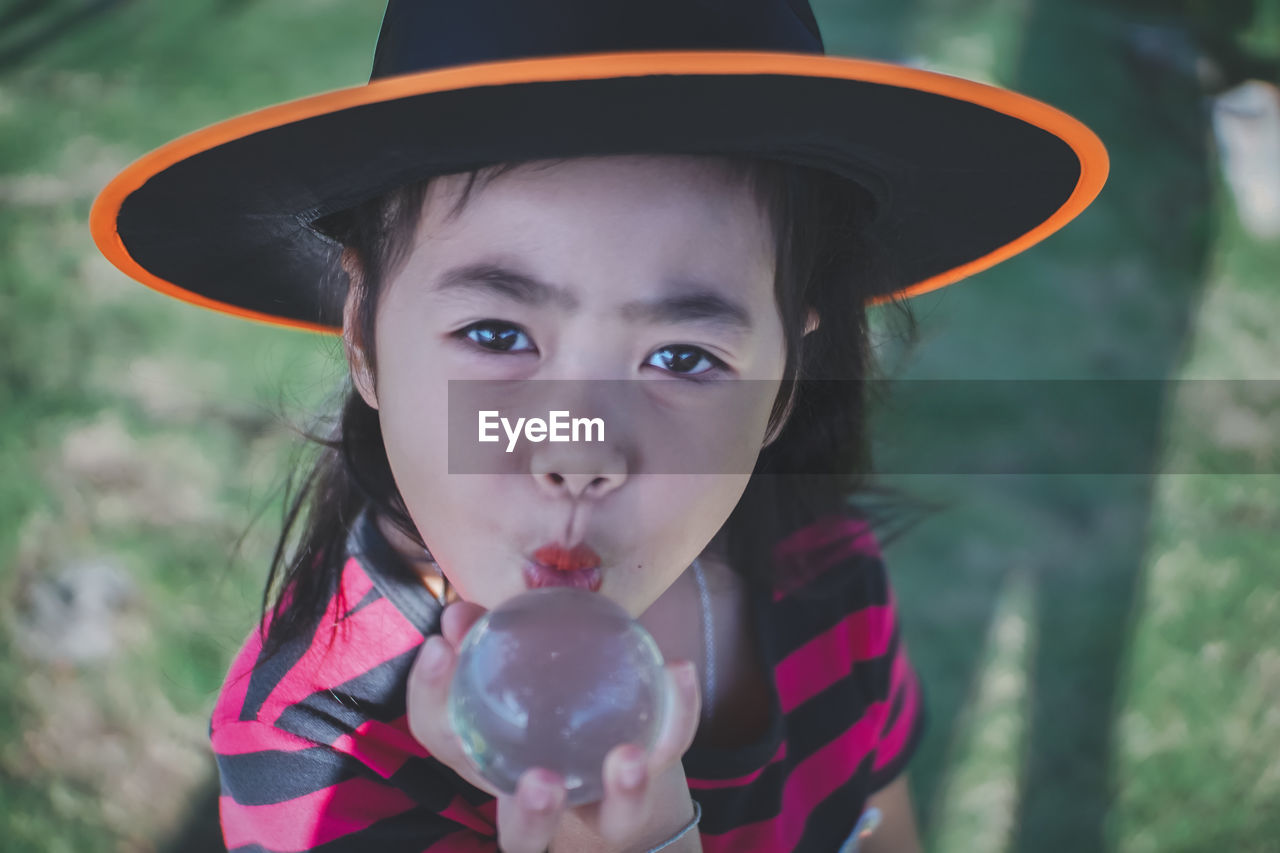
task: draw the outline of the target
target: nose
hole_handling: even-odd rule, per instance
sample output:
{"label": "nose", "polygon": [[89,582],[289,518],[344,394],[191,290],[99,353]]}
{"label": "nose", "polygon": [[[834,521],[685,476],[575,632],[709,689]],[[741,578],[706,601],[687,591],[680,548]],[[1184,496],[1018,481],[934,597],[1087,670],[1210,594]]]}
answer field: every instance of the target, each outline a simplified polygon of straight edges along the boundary
{"label": "nose", "polygon": [[530,465],[531,472],[540,491],[550,497],[575,499],[586,498],[599,499],[618,489],[626,480],[628,475],[625,457],[615,446],[594,447],[583,444],[539,444],[531,454]]}
{"label": "nose", "polygon": [[[627,449],[631,440],[627,418],[630,396],[625,382],[576,379],[538,383],[550,410],[559,408],[573,423],[572,428],[563,430],[561,437],[569,437],[568,441],[544,441],[532,445],[528,465],[540,492],[551,498],[566,498],[576,501],[583,498],[600,499],[618,489],[626,482],[632,460]],[[586,428],[579,432],[578,423]]]}

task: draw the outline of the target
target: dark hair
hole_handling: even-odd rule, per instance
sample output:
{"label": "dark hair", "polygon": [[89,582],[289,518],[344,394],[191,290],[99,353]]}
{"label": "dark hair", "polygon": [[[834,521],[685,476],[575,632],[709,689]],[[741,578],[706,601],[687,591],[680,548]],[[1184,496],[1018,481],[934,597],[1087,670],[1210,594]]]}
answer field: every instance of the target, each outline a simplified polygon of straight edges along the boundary
{"label": "dark hair", "polygon": [[[865,303],[870,293],[888,290],[896,277],[890,261],[864,233],[873,209],[870,196],[861,186],[823,171],[776,161],[718,156],[736,178],[747,181],[772,224],[776,250],[775,295],[785,333],[786,353],[784,380],[770,417],[770,429],[780,421],[793,394],[793,407],[778,437],[762,451],[746,489],[722,530],[728,564],[755,583],[771,579],[773,547],[782,537],[824,516],[855,511],[879,527],[895,518],[894,513],[877,515],[876,505],[858,499],[888,497],[892,509],[895,491],[871,483],[866,411],[874,371]],[[319,449],[318,457],[296,491],[292,472],[285,488],[285,516],[263,595],[261,629],[271,608],[271,630],[263,648],[268,656],[290,639],[314,629],[336,589],[346,558],[346,539],[353,522],[369,507],[426,549],[391,475],[376,411],[365,403],[348,376],[341,389],[337,418],[325,434],[304,433]],[[354,283],[336,267],[328,296],[340,305],[350,285],[360,287],[354,334],[374,372],[374,322],[381,284],[409,248],[426,196],[429,180],[407,185],[316,223],[316,227],[357,256],[362,273]],[[459,213],[475,187],[522,165],[509,163],[473,170],[452,214]],[[306,512],[303,531],[292,556],[286,556],[290,534]],[[910,337],[916,323],[904,302],[891,302],[905,320]],[[803,334],[809,307],[821,317],[817,329]]]}

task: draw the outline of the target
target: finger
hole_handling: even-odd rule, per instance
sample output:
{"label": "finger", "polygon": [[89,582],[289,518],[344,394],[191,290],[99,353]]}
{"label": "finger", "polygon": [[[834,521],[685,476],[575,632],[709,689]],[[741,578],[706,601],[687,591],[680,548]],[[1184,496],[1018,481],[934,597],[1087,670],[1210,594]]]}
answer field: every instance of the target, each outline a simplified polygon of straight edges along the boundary
{"label": "finger", "polygon": [[692,744],[700,721],[701,709],[701,699],[696,667],[689,661],[678,661],[666,665],[665,670],[668,679],[669,695],[664,722],[654,746],[650,753],[649,772],[655,775],[681,758]]}
{"label": "finger", "polygon": [[521,775],[514,795],[498,793],[497,822],[499,849],[505,853],[540,853],[549,848],[560,821],[566,798],[562,782],[558,775],[541,768],[534,768]]}
{"label": "finger", "polygon": [[411,734],[422,744],[433,757],[451,768],[471,784],[491,794],[497,793],[494,787],[480,776],[466,755],[459,737],[453,728],[448,712],[448,693],[456,663],[456,656],[445,639],[438,635],[431,635],[425,640],[408,676],[406,688],[407,717]]}
{"label": "finger", "polygon": [[471,602],[461,601],[456,601],[446,607],[443,611],[440,618],[441,633],[455,650],[460,644],[470,629],[487,611],[484,607]]}
{"label": "finger", "polygon": [[410,732],[434,754],[443,746],[448,734],[447,715],[448,692],[456,662],[456,656],[445,639],[438,635],[430,635],[425,639],[410,670],[407,683],[406,702]]}
{"label": "finger", "polygon": [[620,843],[638,836],[649,816],[648,794],[650,787],[648,756],[638,744],[623,744],[610,751],[605,760],[604,769],[606,793],[599,810],[600,835],[611,842]]}
{"label": "finger", "polygon": [[430,750],[434,744],[439,748],[448,748],[448,742],[458,740],[446,715],[449,691],[457,661],[457,650],[461,639],[475,622],[488,611],[478,605],[460,601],[447,606],[442,612],[440,620],[441,633],[427,635],[409,672],[407,702],[409,706],[409,720],[411,733]]}

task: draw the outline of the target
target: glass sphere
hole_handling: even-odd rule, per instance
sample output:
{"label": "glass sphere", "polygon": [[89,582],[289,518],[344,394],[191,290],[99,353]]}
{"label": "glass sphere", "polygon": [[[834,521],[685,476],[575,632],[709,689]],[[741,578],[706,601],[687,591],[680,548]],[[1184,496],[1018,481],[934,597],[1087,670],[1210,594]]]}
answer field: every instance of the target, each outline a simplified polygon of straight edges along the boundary
{"label": "glass sphere", "polygon": [[545,587],[514,596],[476,621],[462,642],[449,696],[449,714],[466,752],[484,778],[509,795],[514,793],[519,777],[530,768],[543,767],[563,776],[569,807],[603,799],[603,762],[608,751],[625,742],[652,749],[662,725],[668,699],[663,659],[654,638],[618,604],[598,593],[567,587]]}

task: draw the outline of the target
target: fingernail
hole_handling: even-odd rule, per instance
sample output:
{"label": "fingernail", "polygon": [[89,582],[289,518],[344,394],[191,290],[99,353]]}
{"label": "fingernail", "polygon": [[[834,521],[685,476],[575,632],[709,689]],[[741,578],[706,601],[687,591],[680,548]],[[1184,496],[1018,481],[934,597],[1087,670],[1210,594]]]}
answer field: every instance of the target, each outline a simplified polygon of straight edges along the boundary
{"label": "fingernail", "polygon": [[678,682],[681,688],[686,691],[690,691],[696,688],[696,682],[697,676],[695,663],[691,662],[683,662],[677,669],[677,676]]}
{"label": "fingernail", "polygon": [[638,761],[630,760],[622,764],[619,773],[619,780],[622,786],[628,789],[637,789],[643,781],[644,769],[643,763]]}
{"label": "fingernail", "polygon": [[536,811],[545,811],[551,806],[552,798],[552,793],[547,787],[540,785],[534,785],[529,788],[526,793],[525,800],[527,807]]}

